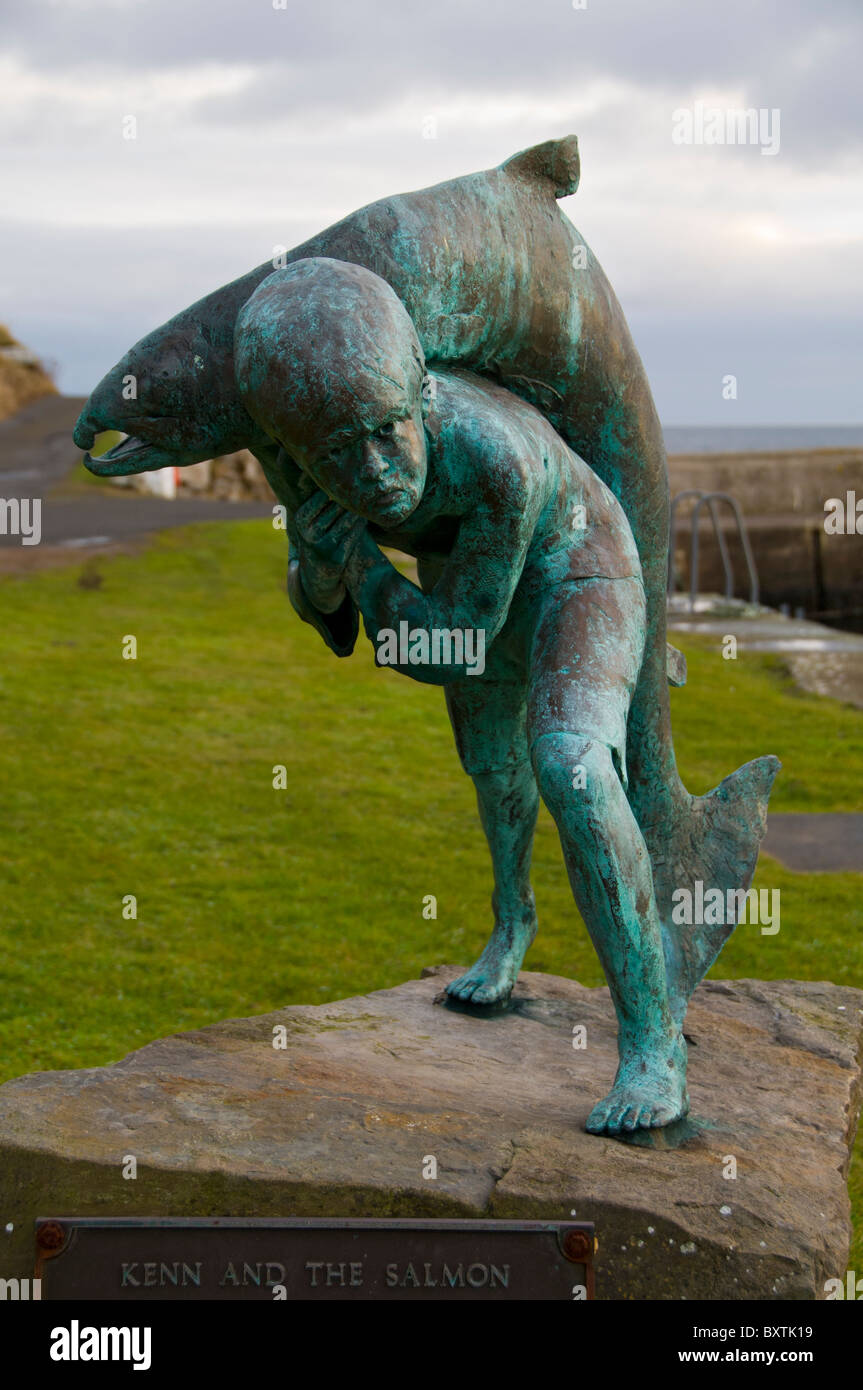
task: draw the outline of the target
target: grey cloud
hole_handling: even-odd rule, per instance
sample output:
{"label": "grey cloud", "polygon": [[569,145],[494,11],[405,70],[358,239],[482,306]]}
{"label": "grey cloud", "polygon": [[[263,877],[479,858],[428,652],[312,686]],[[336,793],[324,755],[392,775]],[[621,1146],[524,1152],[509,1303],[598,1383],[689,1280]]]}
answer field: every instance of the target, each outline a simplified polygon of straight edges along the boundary
{"label": "grey cloud", "polygon": [[[588,11],[572,11],[569,1],[413,4],[368,0],[272,12],[266,0],[147,0],[128,9],[2,0],[5,49],[48,75],[137,75],[221,61],[253,65],[254,81],[235,97],[197,102],[177,129],[165,121],[131,151],[100,117],[85,131],[47,102],[40,120],[24,109],[7,137],[14,173],[47,190],[69,168],[94,201],[132,223],[141,197],[170,217],[173,200],[193,188],[191,218],[213,213],[207,226],[104,228],[6,224],[0,317],[26,342],[62,362],[62,389],[85,393],[131,342],[200,295],[265,259],[276,242],[291,246],[360,203],[498,162],[529,142],[575,128],[582,141],[583,185],[566,209],[591,242],[620,294],[667,422],[724,420],[715,380],[728,370],[741,377],[737,421],[853,419],[859,415],[859,312],[848,286],[861,283],[861,247],[830,242],[770,253],[734,238],[734,219],[791,221],[820,191],[813,172],[829,165],[852,181],[861,128],[857,58],[863,11],[839,0],[820,10],[801,0],[732,0],[720,6],[701,0],[588,0]],[[753,149],[702,152],[714,168],[702,187],[692,165],[677,164],[668,136],[672,105],[686,103],[699,85],[742,89],[749,103],[782,108],[782,154],[765,160]],[[369,137],[349,118],[395,111],[401,101],[422,114],[444,104],[517,96],[530,106],[571,92],[574,110],[589,83],[601,79],[632,83],[633,97],[544,132],[524,134],[516,121],[458,129],[444,119],[438,141],[424,142],[385,118]],[[26,196],[14,201],[17,216],[26,216]]]}
{"label": "grey cloud", "polygon": [[731,0],[721,5],[664,0],[588,0],[588,9],[576,12],[565,0],[501,0],[498,4],[444,0],[434,5],[400,0],[325,0],[314,7],[292,0],[286,11],[228,0],[149,0],[126,8],[33,4],[31,0],[7,0],[3,22],[6,49],[43,70],[160,70],[220,61],[254,64],[256,77],[241,94],[200,103],[199,118],[223,123],[304,116],[309,123],[334,120],[430,94],[542,97],[546,92],[581,91],[595,78],[628,79],[646,91],[686,92],[704,82],[742,88],[751,104],[782,108],[785,148],[799,158],[828,160],[860,138],[863,91],[857,70],[863,35],[863,10],[852,0],[832,0],[827,10],[802,0]]}

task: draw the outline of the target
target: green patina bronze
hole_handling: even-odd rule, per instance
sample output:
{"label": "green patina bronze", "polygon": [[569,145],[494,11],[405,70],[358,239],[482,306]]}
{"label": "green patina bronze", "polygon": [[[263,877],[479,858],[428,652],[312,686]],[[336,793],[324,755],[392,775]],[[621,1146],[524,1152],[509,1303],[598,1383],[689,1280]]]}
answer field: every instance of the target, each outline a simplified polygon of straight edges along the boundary
{"label": "green patina bronze", "polygon": [[[620,1067],[611,1094],[594,1108],[588,1128],[613,1134],[668,1124],[687,1112],[683,1021],[689,997],[734,928],[735,914],[713,925],[675,926],[671,894],[700,882],[727,894],[751,883],[777,760],[766,756],[743,766],[706,797],[691,798],[676,774],[668,708],[665,606],[668,536],[667,467],[661,433],[645,375],[616,299],[596,260],[555,202],[578,185],[577,143],[570,137],[518,154],[501,168],[370,205],[292,252],[276,272],[270,262],[192,306],[136,345],[93,392],[74,435],[85,450],[104,429],[121,429],[131,438],[87,466],[97,473],[126,473],[191,462],[243,446],[255,451],[290,519],[289,591],[294,605],[340,656],[353,650],[360,612],[379,659],[414,678],[443,685],[462,763],[475,783],[495,872],[494,932],[478,963],[449,989],[459,1003],[488,1009],[506,1000],[537,926],[528,868],[540,795],[558,824],[572,887],[609,981],[619,1020]],[[417,555],[421,589],[402,578],[382,555],[380,543]]]}

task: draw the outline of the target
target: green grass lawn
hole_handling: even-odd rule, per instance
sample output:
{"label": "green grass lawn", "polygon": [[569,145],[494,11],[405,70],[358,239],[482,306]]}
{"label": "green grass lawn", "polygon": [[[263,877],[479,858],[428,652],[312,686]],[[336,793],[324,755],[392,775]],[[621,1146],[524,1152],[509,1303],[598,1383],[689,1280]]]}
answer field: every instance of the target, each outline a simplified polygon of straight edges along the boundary
{"label": "green grass lawn", "polygon": [[[0,681],[0,777],[3,790],[3,908],[0,929],[0,1080],[28,1071],[107,1064],[160,1035],[298,1002],[319,1002],[396,984],[441,961],[471,963],[490,929],[490,869],[469,781],[458,765],[440,691],[376,668],[364,637],[352,659],[338,661],[293,613],[284,594],[285,539],[264,521],[193,527],[162,534],[143,554],[106,558],[0,582],[4,658]],[[689,686],[673,695],[677,753],[689,789],[703,793],[746,759],[771,751],[784,762],[771,805],[776,810],[859,810],[863,749],[863,713],[796,690],[777,661],[749,655],[732,662],[688,641]],[[861,875],[796,875],[763,858],[755,884],[782,889],[782,929],[775,938],[741,926],[712,974],[863,982]],[[599,985],[602,973],[572,903],[554,827],[543,812],[537,836],[534,875],[542,929],[526,965]],[[859,1232],[863,1235],[863,1159],[859,1147],[851,1182]],[[127,893],[137,896],[138,920],[123,920],[121,903]],[[289,767],[288,790],[272,788],[275,764]],[[122,660],[122,638],[137,637],[138,660]],[[438,920],[422,918],[423,897],[437,896]],[[860,1236],[850,1267],[863,1268]]]}

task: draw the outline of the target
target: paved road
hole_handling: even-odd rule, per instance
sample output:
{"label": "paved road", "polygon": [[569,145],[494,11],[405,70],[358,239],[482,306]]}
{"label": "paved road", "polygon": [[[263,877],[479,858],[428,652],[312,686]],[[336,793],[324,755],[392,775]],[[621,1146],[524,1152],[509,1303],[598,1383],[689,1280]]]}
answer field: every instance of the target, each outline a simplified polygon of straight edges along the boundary
{"label": "paved road", "polygon": [[863,708],[863,634],[828,627],[810,620],[789,618],[774,610],[737,600],[728,600],[706,595],[699,597],[695,612],[690,612],[687,600],[677,595],[671,602],[669,612],[670,641],[674,642],[673,632],[696,634],[713,638],[718,650],[728,634],[736,636],[738,653],[752,652],[775,653],[784,658],[796,683],[805,690]]}
{"label": "paved road", "polygon": [[[237,503],[181,496],[172,501],[118,489],[116,496],[108,489],[93,488],[86,496],[53,496],[52,491],[71,473],[81,456],[71,438],[71,431],[85,398],[48,396],[30,404],[8,420],[0,422],[0,498],[41,499],[41,546],[97,547],[170,527],[202,521],[253,519],[272,515],[270,504],[259,502]],[[22,547],[21,536],[0,533],[0,548]]]}
{"label": "paved road", "polygon": [[44,497],[44,492],[68,474],[81,455],[71,439],[71,430],[84,403],[84,398],[49,395],[30,403],[14,416],[0,422],[0,494],[4,497]]}
{"label": "paved road", "polygon": [[850,872],[863,873],[863,813],[770,813],[763,849],[791,870],[811,872]]}

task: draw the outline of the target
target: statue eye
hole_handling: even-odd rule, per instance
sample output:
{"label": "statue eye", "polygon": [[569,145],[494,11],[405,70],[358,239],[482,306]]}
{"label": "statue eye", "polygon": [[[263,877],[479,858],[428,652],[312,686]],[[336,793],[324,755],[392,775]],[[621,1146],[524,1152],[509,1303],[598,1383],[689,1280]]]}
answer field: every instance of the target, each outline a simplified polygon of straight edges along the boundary
{"label": "statue eye", "polygon": [[386,439],[392,437],[395,428],[393,422],[388,422],[379,427],[374,433],[374,438]]}

